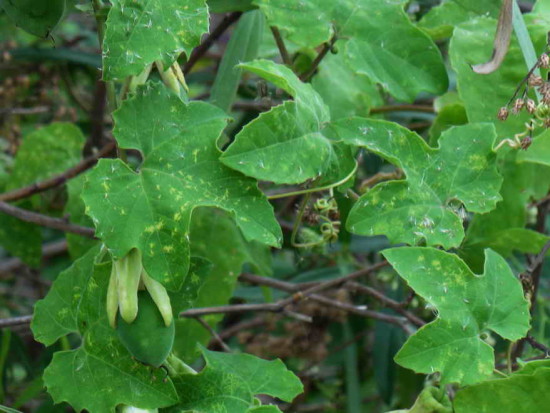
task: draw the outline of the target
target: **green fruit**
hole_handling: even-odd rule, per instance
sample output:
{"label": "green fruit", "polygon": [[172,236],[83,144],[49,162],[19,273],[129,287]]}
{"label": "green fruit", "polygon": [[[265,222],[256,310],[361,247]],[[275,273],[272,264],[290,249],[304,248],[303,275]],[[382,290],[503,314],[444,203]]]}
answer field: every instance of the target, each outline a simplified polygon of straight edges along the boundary
{"label": "green fruit", "polygon": [[131,323],[126,323],[118,313],[117,319],[117,330],[120,340],[130,353],[138,360],[146,364],[158,367],[165,361],[171,350],[173,345],[175,332],[175,324],[173,321],[167,328],[161,314],[153,300],[147,291],[139,291],[138,296],[138,313],[136,319]]}

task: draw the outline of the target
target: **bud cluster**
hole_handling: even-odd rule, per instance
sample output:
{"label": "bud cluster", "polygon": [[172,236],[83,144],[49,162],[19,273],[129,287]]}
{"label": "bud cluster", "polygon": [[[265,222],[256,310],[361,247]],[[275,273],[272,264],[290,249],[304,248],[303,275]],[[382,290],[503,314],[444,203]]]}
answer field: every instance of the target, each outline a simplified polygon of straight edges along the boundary
{"label": "bud cluster", "polygon": [[[526,130],[519,134],[515,135],[514,139],[505,139],[497,148],[504,143],[508,143],[511,147],[527,149],[532,141],[532,132],[537,127],[550,128],[550,82],[544,81],[540,75],[534,73],[536,68],[541,68],[546,69],[550,68],[550,57],[547,53],[543,53],[539,58],[537,62],[529,72],[525,79],[521,82],[513,96],[506,106],[501,107],[498,112],[497,117],[500,121],[505,121],[511,112],[514,116],[518,114],[523,110],[532,115],[530,122],[526,123]],[[536,90],[541,98],[538,104],[532,99],[527,96],[530,89]],[[517,98],[518,93],[522,88],[523,85],[524,87],[521,97]]]}

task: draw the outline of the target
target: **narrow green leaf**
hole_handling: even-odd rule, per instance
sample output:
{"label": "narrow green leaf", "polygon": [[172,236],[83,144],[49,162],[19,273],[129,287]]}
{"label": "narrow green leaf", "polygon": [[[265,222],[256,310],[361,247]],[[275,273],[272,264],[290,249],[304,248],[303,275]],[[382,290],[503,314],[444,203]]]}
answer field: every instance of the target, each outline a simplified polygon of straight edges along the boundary
{"label": "narrow green leaf", "polygon": [[107,19],[105,36],[103,46],[103,75],[106,80],[122,79],[127,76],[140,74],[146,66],[157,61],[162,61],[165,67],[169,67],[182,51],[189,56],[193,48],[199,44],[202,35],[209,30],[209,18],[206,0],[189,0],[183,3],[177,0],[150,0],[146,1],[124,0],[119,0],[114,2]]}
{"label": "narrow green leaf", "polygon": [[211,91],[210,102],[228,113],[235,97],[242,74],[242,69],[236,66],[242,62],[250,61],[256,58],[261,44],[264,31],[265,19],[262,13],[258,10],[254,10],[243,14],[240,18],[237,26],[231,36],[226,48]]}
{"label": "narrow green leaf", "polygon": [[490,250],[485,250],[485,268],[483,274],[475,275],[458,256],[431,248],[411,247],[384,250],[383,255],[418,295],[424,298],[430,306],[437,310],[437,319],[423,327],[410,337],[395,358],[396,362],[417,372],[428,374],[440,371],[442,384],[455,382],[464,385],[480,382],[490,376],[494,368],[494,357],[492,347],[483,340],[493,332],[510,341],[515,341],[523,337],[529,329],[529,304],[524,296],[522,286],[502,257]]}
{"label": "narrow green leaf", "polygon": [[428,245],[441,245],[447,248],[459,245],[464,235],[461,219],[458,214],[456,200],[460,201],[471,212],[485,213],[493,209],[500,199],[499,190],[502,180],[496,169],[495,155],[492,149],[495,137],[494,127],[487,124],[471,124],[452,128],[442,134],[439,140],[439,149],[430,148],[417,134],[391,122],[359,118],[352,118],[332,123],[331,127],[336,137],[348,144],[364,147],[383,157],[403,170],[407,176],[406,180],[385,182],[376,186],[361,197],[350,212],[346,226],[352,232],[364,235],[385,235],[393,242],[415,244],[424,239]]}

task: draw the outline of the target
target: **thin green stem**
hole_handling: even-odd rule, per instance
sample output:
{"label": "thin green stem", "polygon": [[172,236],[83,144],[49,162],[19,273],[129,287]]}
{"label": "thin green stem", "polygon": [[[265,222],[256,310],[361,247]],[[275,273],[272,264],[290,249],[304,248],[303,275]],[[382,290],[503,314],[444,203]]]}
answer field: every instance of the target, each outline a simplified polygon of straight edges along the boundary
{"label": "thin green stem", "polygon": [[271,195],[266,198],[271,200],[300,195],[328,190],[334,188],[343,184],[353,177],[357,170],[358,164],[356,163],[352,171],[346,177],[339,181],[335,183],[320,187],[316,187],[286,193]]}

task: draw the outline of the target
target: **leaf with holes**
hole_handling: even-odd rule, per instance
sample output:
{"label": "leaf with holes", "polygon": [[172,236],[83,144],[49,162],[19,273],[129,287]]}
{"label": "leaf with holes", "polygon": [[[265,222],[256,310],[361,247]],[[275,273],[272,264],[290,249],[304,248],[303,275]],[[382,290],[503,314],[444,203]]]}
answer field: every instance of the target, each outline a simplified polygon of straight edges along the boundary
{"label": "leaf with holes", "polygon": [[103,240],[115,257],[122,257],[133,248],[139,248],[143,257],[143,264],[149,275],[172,290],[178,290],[185,278],[189,262],[189,227],[193,208],[200,206],[210,206],[224,209],[232,214],[246,239],[258,241],[267,245],[279,246],[282,232],[274,217],[273,209],[257,186],[257,182],[226,167],[219,162],[220,152],[215,144],[226,124],[226,115],[219,109],[207,103],[193,102],[187,106],[158,83],[142,88],[136,97],[125,102],[114,116],[116,124],[114,132],[121,147],[140,150],[144,159],[137,173],[121,160],[102,159],[89,176],[82,197],[97,229],[97,236]]}
{"label": "leaf with holes", "polygon": [[202,35],[209,30],[209,16],[205,0],[190,0],[183,2],[176,0],[150,0],[146,1],[124,0],[114,1],[108,16],[103,47],[103,64],[104,76],[106,80],[121,79],[131,75],[138,75],[150,64],[156,61],[162,61],[165,67],[170,66],[182,51],[189,56],[193,48],[199,44]]}
{"label": "leaf with holes", "polygon": [[268,361],[246,354],[230,354],[214,352],[203,349],[202,353],[207,364],[199,374],[191,374],[180,376],[173,380],[180,397],[180,403],[167,411],[172,412],[191,411],[215,413],[231,412],[236,413],[245,413],[255,408],[255,395],[266,394],[289,402],[304,390],[300,381],[293,373],[288,370],[280,360]]}
{"label": "leaf with holes", "polygon": [[448,79],[441,55],[436,46],[426,34],[414,26],[403,9],[406,1],[366,0],[339,0],[328,2],[324,0],[315,0],[292,2],[285,0],[255,0],[255,2],[266,15],[270,24],[276,26],[292,41],[304,47],[314,47],[329,40],[336,32],[339,40],[336,44],[352,69],[366,75],[375,82],[380,84],[399,100],[411,101],[422,91],[441,93],[448,88]]}
{"label": "leaf with holes", "polygon": [[364,235],[385,235],[393,242],[415,244],[424,239],[428,245],[441,245],[447,248],[458,246],[464,237],[462,220],[457,214],[460,210],[458,200],[471,212],[484,213],[492,210],[500,199],[499,191],[502,181],[495,164],[495,155],[492,149],[495,138],[494,126],[487,124],[472,124],[450,128],[441,135],[438,148],[431,148],[415,133],[392,122],[357,118],[334,122],[331,126],[335,135],[345,143],[363,147],[385,158],[403,171],[408,179],[385,182],[377,185],[362,196],[354,206],[347,221],[347,228],[352,232]]}
{"label": "leaf with holes", "polygon": [[383,255],[410,287],[438,312],[436,320],[426,325],[411,336],[395,357],[396,362],[417,372],[428,374],[440,371],[442,383],[458,383],[462,385],[477,383],[489,377],[494,370],[494,356],[492,347],[486,341],[491,331],[510,341],[515,341],[525,336],[530,327],[529,303],[524,297],[522,286],[502,257],[490,250],[485,250],[485,265],[483,274],[475,275],[458,256],[434,248],[404,247],[384,251]]}
{"label": "leaf with holes", "polygon": [[289,93],[295,100],[286,102],[262,114],[243,128],[237,135],[234,142],[224,153],[221,158],[224,164],[247,175],[258,179],[287,184],[300,183],[309,179],[321,177],[328,171],[332,178],[336,181],[346,176],[353,170],[354,164],[352,156],[343,149],[333,147],[333,141],[324,132],[324,127],[330,120],[329,110],[318,93],[308,84],[302,83],[289,68],[266,60],[260,60],[239,66],[257,74]]}

